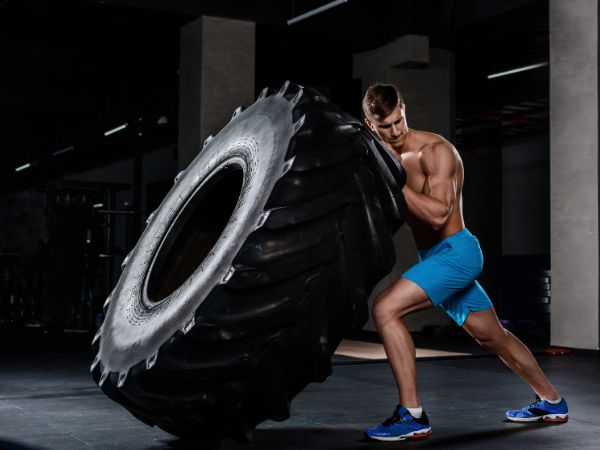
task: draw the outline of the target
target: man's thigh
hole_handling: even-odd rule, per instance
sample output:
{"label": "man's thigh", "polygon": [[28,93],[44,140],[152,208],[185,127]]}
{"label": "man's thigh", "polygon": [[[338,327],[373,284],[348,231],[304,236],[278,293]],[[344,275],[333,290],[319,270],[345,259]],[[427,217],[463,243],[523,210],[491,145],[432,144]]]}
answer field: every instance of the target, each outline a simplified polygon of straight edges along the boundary
{"label": "man's thigh", "polygon": [[492,308],[492,303],[487,294],[476,280],[465,288],[455,292],[446,300],[438,305],[442,309],[461,327],[470,314]]}
{"label": "man's thigh", "polygon": [[402,316],[413,312],[434,307],[432,303],[423,289],[414,282],[405,278],[400,278],[379,294],[374,303],[374,308],[380,312]]}

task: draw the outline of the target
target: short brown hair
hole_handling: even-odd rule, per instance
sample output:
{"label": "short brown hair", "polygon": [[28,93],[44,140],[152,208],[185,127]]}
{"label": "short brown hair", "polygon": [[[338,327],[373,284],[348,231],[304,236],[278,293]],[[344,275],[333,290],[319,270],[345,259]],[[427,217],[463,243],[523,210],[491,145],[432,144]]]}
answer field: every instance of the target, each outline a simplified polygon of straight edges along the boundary
{"label": "short brown hair", "polygon": [[383,84],[377,83],[370,86],[367,90],[363,99],[362,105],[364,114],[367,118],[378,117],[382,118],[387,116],[392,113],[395,108],[404,104],[404,99],[396,86],[389,84]]}

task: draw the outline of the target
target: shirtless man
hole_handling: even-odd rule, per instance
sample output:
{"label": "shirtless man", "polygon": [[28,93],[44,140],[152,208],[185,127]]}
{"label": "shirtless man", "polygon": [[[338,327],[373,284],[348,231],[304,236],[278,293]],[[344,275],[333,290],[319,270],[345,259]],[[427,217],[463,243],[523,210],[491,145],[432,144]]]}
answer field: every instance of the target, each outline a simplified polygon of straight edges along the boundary
{"label": "shirtless man", "polygon": [[437,306],[444,310],[458,325],[463,327],[481,346],[497,354],[503,362],[526,382],[540,399],[522,409],[506,411],[508,420],[523,422],[535,421],[564,422],[568,420],[568,406],[543,373],[532,354],[525,345],[501,325],[489,298],[476,280],[482,269],[483,259],[478,240],[465,227],[462,211],[462,190],[464,174],[461,158],[452,144],[439,135],[409,128],[406,119],[406,110],[403,99],[395,86],[376,84],[368,89],[363,100],[363,109],[366,123],[379,137],[388,151],[400,161],[407,174],[407,181],[403,191],[409,210],[407,222],[413,233],[419,252],[419,262],[375,299],[372,312],[375,324],[384,346],[399,393],[399,402],[392,416],[380,425],[364,430],[369,438],[386,441],[425,437],[431,433],[428,417],[422,408],[416,385],[415,348],[411,337],[401,318],[408,314]]}

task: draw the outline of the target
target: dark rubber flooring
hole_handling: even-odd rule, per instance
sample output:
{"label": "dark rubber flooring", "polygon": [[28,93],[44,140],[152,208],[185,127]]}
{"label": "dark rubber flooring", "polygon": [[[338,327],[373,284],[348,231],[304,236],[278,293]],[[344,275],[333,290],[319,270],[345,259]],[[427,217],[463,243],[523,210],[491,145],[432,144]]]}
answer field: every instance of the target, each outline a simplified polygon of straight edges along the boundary
{"label": "dark rubber flooring", "polygon": [[[534,424],[517,424],[504,421],[504,410],[522,406],[532,401],[532,395],[527,386],[494,357],[480,357],[446,360],[418,361],[417,366],[419,383],[423,404],[431,418],[433,434],[425,440],[390,443],[370,442],[363,438],[362,429],[387,417],[396,403],[396,391],[387,363],[355,363],[346,359],[337,362],[330,378],[325,383],[309,385],[293,402],[291,419],[281,423],[265,422],[256,429],[253,443],[241,444],[228,440],[222,442],[220,449],[389,449],[393,448],[554,449],[600,449],[600,359],[596,353],[576,352],[570,356],[539,356],[540,364],[569,402],[571,413],[570,422],[560,425]],[[0,449],[152,449],[193,448],[191,444],[138,421],[125,410],[105,397],[92,381],[88,370],[91,358],[87,345],[87,336],[37,338],[29,342],[10,338],[10,333],[1,333],[2,342],[0,364]]]}

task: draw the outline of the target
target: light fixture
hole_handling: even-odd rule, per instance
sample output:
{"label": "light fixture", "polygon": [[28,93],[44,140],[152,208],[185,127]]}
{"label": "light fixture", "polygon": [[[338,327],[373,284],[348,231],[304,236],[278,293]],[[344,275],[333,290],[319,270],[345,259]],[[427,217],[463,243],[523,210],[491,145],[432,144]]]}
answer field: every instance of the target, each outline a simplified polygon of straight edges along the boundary
{"label": "light fixture", "polygon": [[291,19],[287,21],[287,25],[289,26],[296,23],[306,19],[320,13],[337,6],[341,4],[345,3],[349,0],[335,0],[320,7],[316,8],[298,16]]}
{"label": "light fixture", "polygon": [[101,208],[105,205],[102,203],[96,203],[98,204],[94,204],[93,207],[94,208]]}
{"label": "light fixture", "polygon": [[69,146],[57,151],[56,151],[52,153],[53,156],[57,156],[64,153],[74,150],[75,147],[73,146]]}
{"label": "light fixture", "polygon": [[31,167],[31,163],[27,163],[25,164],[20,166],[16,168],[15,167],[15,172],[18,172],[27,169]]}
{"label": "light fixture", "polygon": [[112,134],[116,133],[126,128],[129,125],[126,123],[110,130],[106,131],[104,134],[104,136],[108,136]]}
{"label": "light fixture", "polygon": [[506,71],[491,74],[486,77],[489,79],[491,79],[500,77],[517,73],[534,69],[546,66],[548,65],[548,62],[544,62],[540,63],[526,66],[520,67]]}

